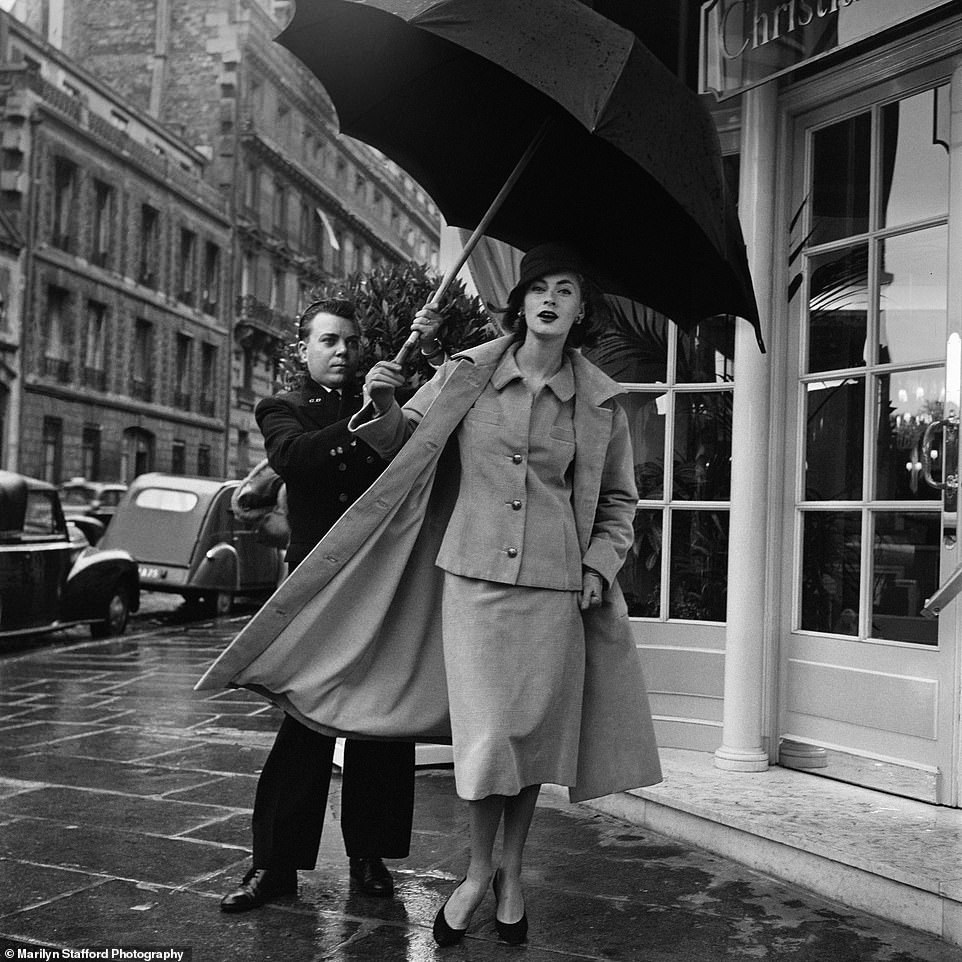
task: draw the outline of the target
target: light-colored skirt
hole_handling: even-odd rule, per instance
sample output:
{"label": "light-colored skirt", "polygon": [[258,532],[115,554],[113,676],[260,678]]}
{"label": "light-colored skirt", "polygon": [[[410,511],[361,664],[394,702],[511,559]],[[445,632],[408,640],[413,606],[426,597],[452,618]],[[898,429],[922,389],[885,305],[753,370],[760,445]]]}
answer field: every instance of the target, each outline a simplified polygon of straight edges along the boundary
{"label": "light-colored skirt", "polygon": [[467,578],[445,572],[442,612],[444,658],[450,708],[456,789],[459,796],[472,801],[494,794],[515,795],[528,785],[548,783],[570,786],[576,783],[585,666],[585,639],[577,592],[509,585]]}

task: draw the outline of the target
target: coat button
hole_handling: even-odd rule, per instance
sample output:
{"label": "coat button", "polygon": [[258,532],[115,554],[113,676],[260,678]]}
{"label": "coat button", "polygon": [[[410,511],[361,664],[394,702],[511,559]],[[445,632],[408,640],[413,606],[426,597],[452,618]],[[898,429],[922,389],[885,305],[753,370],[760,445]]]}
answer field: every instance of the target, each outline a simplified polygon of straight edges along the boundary
{"label": "coat button", "polygon": [[507,549],[507,553],[508,557],[513,558],[517,557],[518,553],[518,549],[513,547]]}
{"label": "coat button", "polygon": [[515,500],[511,502],[511,506],[513,510],[517,511],[521,510],[522,506],[522,502],[519,500]]}
{"label": "coat button", "polygon": [[375,460],[373,456],[368,456],[366,459],[366,463],[371,464],[373,464]]}
{"label": "coat button", "polygon": [[347,469],[347,465],[343,462],[338,465],[338,469],[341,471],[345,471]]}
{"label": "coat button", "polygon": [[512,457],[512,461],[516,464],[520,464],[523,459],[521,454],[516,453]]}
{"label": "coat button", "polygon": [[331,457],[336,457],[338,452],[337,451],[337,450],[332,448],[329,453]]}
{"label": "coat button", "polygon": [[338,499],[342,503],[347,501],[348,500],[348,496],[347,494],[343,492],[339,494]]}

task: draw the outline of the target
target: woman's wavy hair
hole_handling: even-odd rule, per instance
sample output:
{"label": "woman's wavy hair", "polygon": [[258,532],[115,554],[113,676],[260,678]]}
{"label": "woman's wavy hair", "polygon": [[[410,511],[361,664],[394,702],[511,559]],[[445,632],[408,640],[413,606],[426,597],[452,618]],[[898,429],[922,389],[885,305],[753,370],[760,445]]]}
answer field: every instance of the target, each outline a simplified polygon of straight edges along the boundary
{"label": "woman's wavy hair", "polygon": [[[584,274],[574,273],[581,290],[585,311],[584,318],[572,327],[564,345],[571,348],[590,347],[594,346],[603,330],[608,311],[602,290]],[[509,295],[507,305],[498,312],[504,314],[500,319],[500,325],[506,333],[514,334],[517,340],[523,341],[528,331],[523,308],[525,293],[538,278],[533,278],[527,285],[516,287]]]}

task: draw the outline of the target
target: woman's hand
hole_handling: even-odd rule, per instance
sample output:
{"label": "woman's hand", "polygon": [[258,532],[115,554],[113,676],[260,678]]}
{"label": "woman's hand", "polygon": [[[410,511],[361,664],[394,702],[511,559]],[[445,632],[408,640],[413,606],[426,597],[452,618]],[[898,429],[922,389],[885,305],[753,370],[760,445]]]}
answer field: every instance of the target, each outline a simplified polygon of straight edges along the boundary
{"label": "woman's hand", "polygon": [[438,313],[439,305],[434,303],[429,303],[417,312],[411,323],[411,330],[417,332],[420,336],[420,345],[422,353],[430,357],[438,354],[442,348],[437,337],[442,321],[440,313]]}
{"label": "woman's hand", "polygon": [[364,382],[364,398],[373,402],[378,415],[382,414],[392,405],[396,389],[405,383],[405,378],[402,366],[391,360],[382,360],[373,365],[366,375]]}
{"label": "woman's hand", "polygon": [[583,585],[580,597],[580,609],[584,611],[590,608],[599,607],[602,603],[603,587],[604,583],[601,575],[594,571],[590,570],[585,570],[583,574]]}

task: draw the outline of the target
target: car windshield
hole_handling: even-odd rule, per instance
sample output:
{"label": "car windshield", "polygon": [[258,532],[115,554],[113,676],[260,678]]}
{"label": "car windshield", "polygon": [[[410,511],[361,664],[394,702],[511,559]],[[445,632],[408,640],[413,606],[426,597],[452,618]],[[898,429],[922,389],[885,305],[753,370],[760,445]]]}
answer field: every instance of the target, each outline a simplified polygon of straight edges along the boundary
{"label": "car windshield", "polygon": [[80,506],[85,505],[94,499],[95,493],[92,488],[79,486],[75,487],[66,488],[62,490],[62,504],[69,506]]}
{"label": "car windshield", "polygon": [[58,533],[57,520],[52,493],[47,491],[32,491],[28,493],[23,531],[25,535],[49,535]]}
{"label": "car windshield", "polygon": [[190,492],[158,488],[145,488],[137,494],[135,503],[139,507],[171,512],[184,513],[190,512],[196,505],[198,501],[197,496]]}

